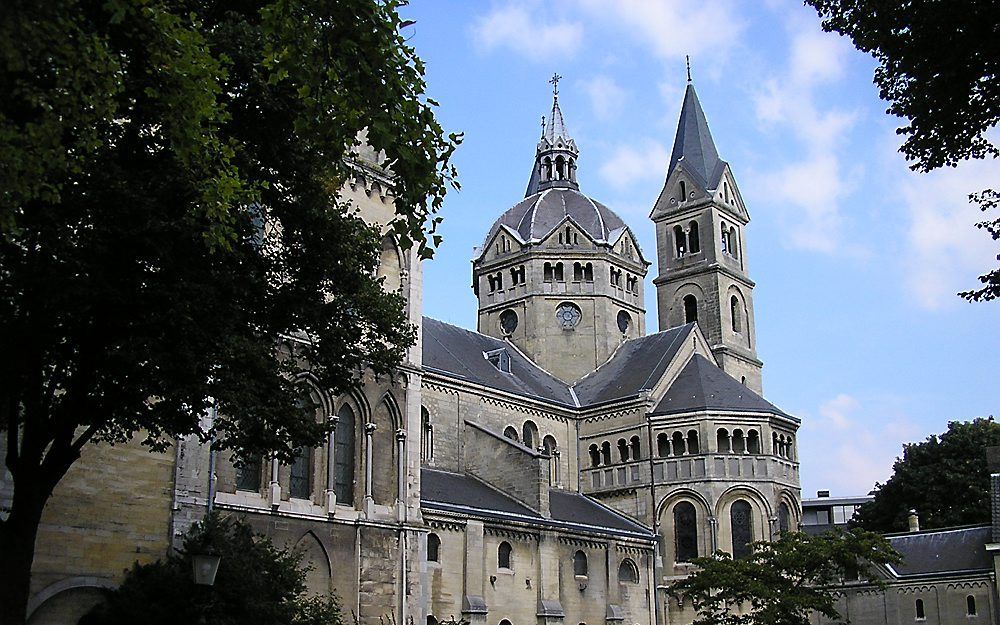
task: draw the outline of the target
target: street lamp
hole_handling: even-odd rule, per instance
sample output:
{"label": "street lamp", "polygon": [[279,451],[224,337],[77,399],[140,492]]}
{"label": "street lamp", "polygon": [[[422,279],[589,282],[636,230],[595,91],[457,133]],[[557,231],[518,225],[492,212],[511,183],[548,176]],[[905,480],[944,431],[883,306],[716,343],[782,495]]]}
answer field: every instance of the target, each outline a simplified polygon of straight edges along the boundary
{"label": "street lamp", "polygon": [[214,585],[220,562],[221,556],[212,554],[192,554],[192,560],[193,576],[195,584],[210,586]]}

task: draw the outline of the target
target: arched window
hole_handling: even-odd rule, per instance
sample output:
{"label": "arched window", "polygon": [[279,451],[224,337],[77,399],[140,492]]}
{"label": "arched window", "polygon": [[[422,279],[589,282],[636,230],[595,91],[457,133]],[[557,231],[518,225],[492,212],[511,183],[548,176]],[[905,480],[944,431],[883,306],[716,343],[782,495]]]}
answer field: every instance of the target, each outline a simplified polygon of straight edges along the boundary
{"label": "arched window", "polygon": [[679,456],[684,455],[685,451],[685,446],[684,435],[680,432],[674,432],[672,436],[672,446],[673,456]]}
{"label": "arched window", "polygon": [[720,235],[722,250],[725,254],[730,252],[728,244],[728,231],[726,223],[722,222],[720,226]]}
{"label": "arched window", "polygon": [[597,444],[592,444],[589,448],[589,453],[590,457],[591,467],[596,467],[600,466],[600,453]]}
{"label": "arched window", "polygon": [[573,561],[574,573],[575,576],[588,576],[588,562],[586,554],[582,550],[578,550],[574,555]]}
{"label": "arched window", "polygon": [[690,502],[683,501],[674,506],[674,527],[676,558],[676,562],[689,562],[698,557],[697,519],[696,510]]}
{"label": "arched window", "polygon": [[553,282],[553,269],[551,263],[545,262],[543,266],[543,278],[544,282]]}
{"label": "arched window", "polygon": [[402,267],[402,263],[399,251],[392,236],[387,235],[381,240],[380,258],[380,262],[376,277],[384,279],[382,283],[384,290],[391,293],[399,292],[401,287]]}
{"label": "arched window", "polygon": [[527,420],[523,425],[522,430],[522,443],[528,448],[533,449],[539,445],[540,441],[539,442],[538,428],[531,420]]}
{"label": "arched window", "polygon": [[311,468],[312,450],[309,448],[301,448],[296,451],[295,457],[291,465],[290,472],[290,476],[289,493],[290,497],[300,499],[309,499],[311,496]]}
{"label": "arched window", "polygon": [[687,452],[690,454],[696,454],[700,452],[700,449],[698,437],[698,432],[695,430],[690,430],[687,434]]}
{"label": "arched window", "polygon": [[915,599],[915,619],[925,619],[924,603],[922,599]]}
{"label": "arched window", "polygon": [[337,502],[346,505],[353,505],[355,469],[355,443],[356,421],[354,412],[350,406],[346,404],[339,409],[334,439],[334,453],[335,459],[334,468],[335,480],[334,489]]}
{"label": "arched window", "polygon": [[543,168],[543,175],[544,179],[548,180],[552,180],[552,163],[550,158],[546,157],[544,161]]}
{"label": "arched window", "polygon": [[504,430],[503,435],[507,438],[515,441],[519,441],[519,436],[517,430],[512,426],[507,426]]}
{"label": "arched window", "polygon": [[559,454],[557,448],[557,443],[554,437],[550,435],[546,435],[542,442],[542,446],[549,457],[549,475],[550,485],[556,485],[559,481]]}
{"label": "arched window", "polygon": [[729,453],[731,450],[729,432],[724,428],[720,428],[717,432],[717,449],[718,453]]}
{"label": "arched window", "polygon": [[790,520],[791,516],[789,508],[786,503],[783,502],[779,504],[778,518],[779,524],[779,531],[783,533],[790,531]]}
{"label": "arched window", "polygon": [[421,406],[421,461],[427,461],[433,459],[433,428],[430,421],[429,413],[425,407]]}
{"label": "arched window", "polygon": [[575,261],[573,268],[573,280],[578,282],[583,280],[583,267],[581,263]]}
{"label": "arched window", "polygon": [[660,433],[657,437],[657,455],[661,458],[670,456],[670,438],[668,434],[664,433]]}
{"label": "arched window", "polygon": [[698,224],[695,220],[689,223],[688,236],[687,234],[689,251],[691,253],[696,253],[700,251],[700,242]]}
{"label": "arched window", "polygon": [[556,178],[561,180],[565,178],[565,159],[561,156],[557,156],[555,161],[556,167]]}
{"label": "arched window", "polygon": [[673,229],[675,243],[676,257],[682,257],[685,253],[687,248],[686,243],[686,238],[683,229],[680,225],[676,225]]}
{"label": "arched window", "polygon": [[729,233],[729,237],[728,248],[730,253],[735,259],[739,259],[739,245],[737,237],[737,232],[735,227],[730,227]]}
{"label": "arched window", "polygon": [[440,547],[441,541],[437,534],[433,533],[429,533],[427,540],[427,560],[430,562],[440,562]]}
{"label": "arched window", "polygon": [[236,490],[242,491],[259,492],[261,487],[262,459],[261,455],[255,455],[247,460],[240,460],[236,466]]}
{"label": "arched window", "polygon": [[686,201],[687,197],[687,190],[685,181],[681,180],[679,184],[680,196],[679,201],[682,202]]}
{"label": "arched window", "polygon": [[690,294],[683,298],[684,311],[685,319],[685,323],[691,323],[696,322],[698,317],[697,300],[695,296]]}
{"label": "arched window", "polygon": [[432,615],[428,615],[426,620],[426,624],[429,625],[438,625],[438,620]]}
{"label": "arched window", "polygon": [[627,441],[623,438],[618,440],[617,444],[617,448],[620,462],[627,462],[629,459],[629,449]]}
{"label": "arched window", "polygon": [[737,296],[733,295],[730,301],[732,331],[739,334],[742,330],[742,326],[740,306]]}
{"label": "arched window", "polygon": [[756,430],[750,430],[747,435],[747,448],[749,453],[753,454],[757,454],[761,453],[760,437]]}
{"label": "arched window", "polygon": [[594,278],[593,277],[593,264],[588,262],[584,266],[584,282],[593,282]]}
{"label": "arched window", "polygon": [[620,583],[632,583],[634,584],[639,582],[639,575],[638,570],[634,562],[630,559],[626,558],[621,563],[618,570],[618,579]]}
{"label": "arched window", "polygon": [[604,441],[601,446],[601,451],[602,463],[606,466],[611,464],[611,447],[609,441]]}
{"label": "arched window", "polygon": [[732,555],[734,559],[741,559],[747,557],[751,552],[751,548],[750,544],[753,540],[752,527],[752,509],[749,503],[743,500],[737,500],[732,504],[730,512],[731,532],[733,551]]}
{"label": "arched window", "polygon": [[564,280],[563,263],[559,262],[554,265],[554,277],[555,281],[559,282],[563,282]]}
{"label": "arched window", "polygon": [[967,616],[976,616],[977,614],[976,601],[974,595],[968,595],[966,599],[967,603]]}
{"label": "arched window", "polygon": [[641,459],[641,451],[640,440],[638,436],[631,437],[629,446],[630,448],[630,456],[633,461]]}
{"label": "arched window", "polygon": [[498,568],[505,569],[512,569],[512,547],[508,542],[504,541],[500,543],[498,550]]}
{"label": "arched window", "polygon": [[743,454],[746,450],[746,446],[743,431],[739,429],[734,429],[732,436],[732,449],[733,453],[738,453]]}

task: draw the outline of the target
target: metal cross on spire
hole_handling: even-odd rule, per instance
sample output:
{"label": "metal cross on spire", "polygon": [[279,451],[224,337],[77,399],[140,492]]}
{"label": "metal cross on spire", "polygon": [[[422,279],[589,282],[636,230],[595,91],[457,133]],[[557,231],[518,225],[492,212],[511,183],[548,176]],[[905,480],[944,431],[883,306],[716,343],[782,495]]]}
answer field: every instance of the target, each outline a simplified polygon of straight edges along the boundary
{"label": "metal cross on spire", "polygon": [[556,73],[554,73],[552,78],[548,82],[553,85],[553,95],[556,96],[558,95],[558,82],[563,78]]}
{"label": "metal cross on spire", "polygon": [[687,80],[689,83],[692,82],[691,72],[690,59],[689,54],[684,57],[686,58]]}

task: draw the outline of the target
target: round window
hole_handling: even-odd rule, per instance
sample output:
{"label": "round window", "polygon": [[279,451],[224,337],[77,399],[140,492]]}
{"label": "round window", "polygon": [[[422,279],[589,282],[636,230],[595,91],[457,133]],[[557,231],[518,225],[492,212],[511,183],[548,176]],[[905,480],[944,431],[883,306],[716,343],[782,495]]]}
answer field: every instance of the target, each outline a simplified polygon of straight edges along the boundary
{"label": "round window", "polygon": [[556,312],[557,321],[562,329],[566,330],[575,328],[581,320],[582,316],[580,308],[574,304],[566,302],[559,305]]}
{"label": "round window", "polygon": [[620,330],[623,334],[627,334],[630,328],[632,323],[632,319],[628,312],[623,310],[618,312],[617,319],[617,324]]}
{"label": "round window", "polygon": [[512,334],[516,329],[518,325],[518,317],[515,311],[507,309],[502,312],[499,317],[499,326],[502,333],[506,335]]}

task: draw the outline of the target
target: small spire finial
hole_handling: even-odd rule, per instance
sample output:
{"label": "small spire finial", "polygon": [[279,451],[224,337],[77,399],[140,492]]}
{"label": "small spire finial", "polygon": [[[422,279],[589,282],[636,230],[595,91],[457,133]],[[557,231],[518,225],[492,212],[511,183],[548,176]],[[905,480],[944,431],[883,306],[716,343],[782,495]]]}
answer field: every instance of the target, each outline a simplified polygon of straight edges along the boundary
{"label": "small spire finial", "polygon": [[690,59],[689,55],[685,55],[686,60],[687,80],[688,83],[692,82],[691,71]]}
{"label": "small spire finial", "polygon": [[541,118],[541,133],[544,138],[544,134],[545,136],[546,119],[544,115],[542,115]]}
{"label": "small spire finial", "polygon": [[557,97],[559,92],[558,89],[558,82],[563,78],[556,73],[554,73],[552,78],[548,82],[553,85],[553,95]]}

